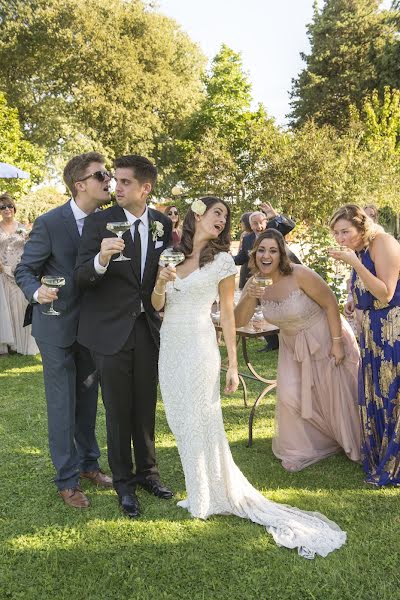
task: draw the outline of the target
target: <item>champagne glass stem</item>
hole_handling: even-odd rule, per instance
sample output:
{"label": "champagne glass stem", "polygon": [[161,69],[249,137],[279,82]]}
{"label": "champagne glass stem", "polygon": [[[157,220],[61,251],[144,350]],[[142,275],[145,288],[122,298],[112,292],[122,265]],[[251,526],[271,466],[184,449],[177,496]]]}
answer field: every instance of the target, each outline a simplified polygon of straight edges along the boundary
{"label": "champagne glass stem", "polygon": [[[117,237],[120,239],[122,239],[123,232],[122,231],[118,231],[117,233]],[[123,258],[123,254],[121,250],[120,252],[119,259],[122,259]]]}

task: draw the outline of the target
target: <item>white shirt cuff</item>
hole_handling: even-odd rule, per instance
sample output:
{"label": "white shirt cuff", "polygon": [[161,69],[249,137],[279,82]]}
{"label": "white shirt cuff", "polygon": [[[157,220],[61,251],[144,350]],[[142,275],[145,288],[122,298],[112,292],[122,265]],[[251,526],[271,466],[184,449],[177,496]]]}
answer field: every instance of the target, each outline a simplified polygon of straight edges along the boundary
{"label": "white shirt cuff", "polygon": [[33,300],[37,303],[38,303],[38,296],[39,288],[34,292],[33,296]]}
{"label": "white shirt cuff", "polygon": [[108,265],[109,264],[108,262],[106,266],[102,266],[99,261],[100,252],[95,256],[94,261],[94,266],[95,270],[98,275],[102,275],[107,271]]}

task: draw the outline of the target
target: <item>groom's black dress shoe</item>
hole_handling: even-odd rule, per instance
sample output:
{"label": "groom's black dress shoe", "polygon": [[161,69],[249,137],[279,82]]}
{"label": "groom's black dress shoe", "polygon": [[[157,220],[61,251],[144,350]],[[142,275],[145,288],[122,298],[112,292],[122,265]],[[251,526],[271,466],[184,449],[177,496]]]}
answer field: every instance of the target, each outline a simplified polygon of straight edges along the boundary
{"label": "groom's black dress shoe", "polygon": [[160,481],[152,479],[147,479],[137,483],[147,491],[157,497],[164,499],[169,499],[173,497],[173,492],[167,488],[162,485]]}
{"label": "groom's black dress shoe", "polygon": [[134,492],[129,493],[131,494],[119,495],[119,501],[122,508],[129,518],[134,518],[140,516],[140,510],[138,498]]}

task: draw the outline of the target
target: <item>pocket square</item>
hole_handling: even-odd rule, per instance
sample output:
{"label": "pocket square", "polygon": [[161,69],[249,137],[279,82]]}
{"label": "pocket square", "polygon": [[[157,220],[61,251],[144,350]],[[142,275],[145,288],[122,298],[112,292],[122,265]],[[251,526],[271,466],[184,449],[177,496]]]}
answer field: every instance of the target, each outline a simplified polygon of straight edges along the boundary
{"label": "pocket square", "polygon": [[160,241],[156,241],[155,244],[155,249],[161,248],[163,246],[164,242]]}

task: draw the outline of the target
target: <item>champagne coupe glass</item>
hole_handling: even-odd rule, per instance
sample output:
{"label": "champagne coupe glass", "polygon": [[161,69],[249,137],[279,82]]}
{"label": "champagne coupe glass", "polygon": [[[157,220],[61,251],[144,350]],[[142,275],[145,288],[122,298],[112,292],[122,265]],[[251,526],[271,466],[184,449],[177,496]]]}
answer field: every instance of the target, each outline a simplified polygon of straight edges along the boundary
{"label": "champagne coupe glass", "polygon": [[259,273],[254,277],[254,283],[264,291],[267,286],[271,284],[271,279]]}
{"label": "champagne coupe glass", "polygon": [[[159,258],[159,263],[162,267],[171,266],[175,267],[181,263],[185,260],[185,256],[182,252],[173,250],[172,248],[168,248],[163,250]],[[175,281],[173,286],[176,291],[179,291],[179,289],[175,287]]]}
{"label": "champagne coupe glass", "polygon": [[[348,273],[350,267],[345,263],[339,260],[336,260],[332,257],[328,255],[328,259],[329,258],[334,261],[334,277],[336,279],[345,277]],[[345,252],[349,249],[345,246],[333,246],[327,248],[327,253],[336,251]]]}
{"label": "champagne coupe glass", "polygon": [[[65,278],[62,276],[44,276],[40,279],[42,284],[49,288],[59,288],[65,285]],[[52,299],[50,306],[47,311],[42,311],[42,314],[52,316],[57,316],[61,313],[55,310],[54,311],[53,303]]]}
{"label": "champagne coupe glass", "polygon": [[[131,226],[128,220],[124,222],[108,222],[106,225],[106,229],[116,234],[119,239],[122,239],[122,234],[129,230]],[[123,255],[122,250],[119,256],[112,261],[128,261],[132,259]]]}

